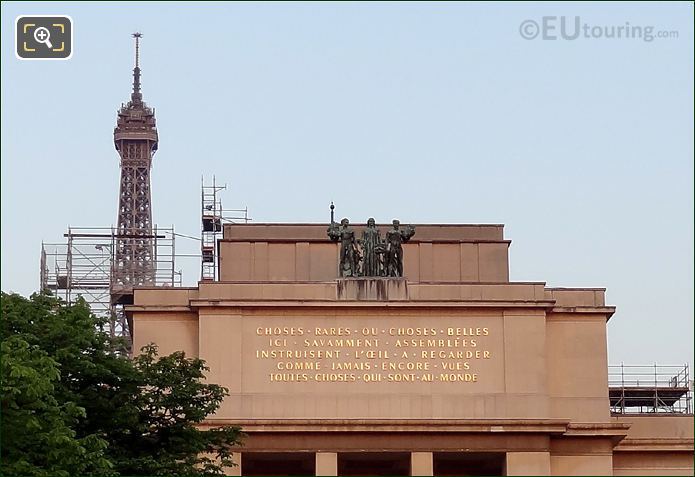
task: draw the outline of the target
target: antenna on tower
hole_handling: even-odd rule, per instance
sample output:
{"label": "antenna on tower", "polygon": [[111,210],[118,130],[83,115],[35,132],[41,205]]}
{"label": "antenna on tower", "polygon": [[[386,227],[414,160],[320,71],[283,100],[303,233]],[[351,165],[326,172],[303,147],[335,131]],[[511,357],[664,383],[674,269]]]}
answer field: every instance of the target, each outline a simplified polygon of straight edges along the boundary
{"label": "antenna on tower", "polygon": [[131,97],[132,101],[139,102],[143,99],[140,91],[140,78],[139,55],[139,43],[140,39],[143,35],[139,31],[132,34],[135,39],[135,66],[133,72],[134,81],[133,82],[133,91]]}
{"label": "antenna on tower", "polygon": [[143,36],[141,32],[136,32],[131,35],[135,38],[136,43],[135,48],[136,46],[135,53],[135,67],[139,67],[139,39]]}

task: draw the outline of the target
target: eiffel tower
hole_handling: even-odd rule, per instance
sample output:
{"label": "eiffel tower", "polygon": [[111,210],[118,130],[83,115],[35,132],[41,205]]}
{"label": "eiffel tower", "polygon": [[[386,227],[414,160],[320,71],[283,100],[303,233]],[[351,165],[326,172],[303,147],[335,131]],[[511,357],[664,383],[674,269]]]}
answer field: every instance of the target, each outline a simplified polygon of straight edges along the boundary
{"label": "eiffel tower", "polygon": [[155,278],[154,241],[152,221],[150,173],[153,156],[158,146],[158,137],[154,109],[147,106],[142,98],[140,78],[141,72],[139,65],[139,45],[142,33],[134,33],[135,43],[135,66],[133,70],[133,82],[130,100],[120,108],[114,133],[114,145],[120,156],[120,188],[114,258],[112,267],[111,294],[113,303],[124,303],[123,298],[132,295],[132,287],[154,285]]}

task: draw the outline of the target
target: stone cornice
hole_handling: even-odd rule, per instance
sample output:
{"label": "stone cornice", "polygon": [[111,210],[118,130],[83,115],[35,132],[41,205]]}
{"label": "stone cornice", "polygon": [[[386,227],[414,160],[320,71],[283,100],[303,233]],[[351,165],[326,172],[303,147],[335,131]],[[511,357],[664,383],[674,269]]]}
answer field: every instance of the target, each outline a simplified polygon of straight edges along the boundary
{"label": "stone cornice", "polygon": [[695,440],[692,438],[625,438],[614,450],[617,452],[625,452],[636,451],[640,452],[657,451],[661,452],[666,451],[685,451],[692,452],[695,448]]}
{"label": "stone cornice", "polygon": [[569,421],[560,419],[496,419],[482,420],[460,419],[212,419],[204,421],[203,425],[207,426],[238,425],[246,432],[288,432],[292,433],[301,432],[412,432],[425,433],[429,432],[482,433],[540,433],[561,435],[567,431]]}
{"label": "stone cornice", "polygon": [[614,445],[616,445],[626,437],[631,426],[629,423],[573,423],[569,424],[567,431],[564,435],[568,437],[610,437]]}

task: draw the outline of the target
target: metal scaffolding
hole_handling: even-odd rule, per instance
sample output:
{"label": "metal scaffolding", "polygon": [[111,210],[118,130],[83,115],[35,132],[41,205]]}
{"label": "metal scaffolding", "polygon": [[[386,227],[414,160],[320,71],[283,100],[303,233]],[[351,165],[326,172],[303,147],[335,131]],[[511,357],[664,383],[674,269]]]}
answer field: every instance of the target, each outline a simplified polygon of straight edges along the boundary
{"label": "metal scaffolding", "polygon": [[[123,280],[119,277],[120,269],[116,264],[117,245],[133,240],[142,240],[142,236],[119,235],[114,228],[70,227],[65,235],[66,243],[42,243],[40,273],[40,285],[42,290],[49,290],[70,305],[82,296],[96,316],[108,318],[107,331],[113,336],[120,336],[130,343],[132,330],[123,310],[123,306],[132,302],[133,294],[133,286],[123,286]],[[151,236],[153,247],[152,273],[154,278],[150,286],[175,286],[181,284],[181,272],[175,270],[175,236],[173,228],[159,228],[155,227]]]}
{"label": "metal scaffolding", "polygon": [[692,414],[692,391],[688,365],[678,366],[660,366],[656,364],[649,366],[630,366],[622,365],[608,366],[609,392],[611,412],[615,414],[638,413],[675,413]]}
{"label": "metal scaffolding", "polygon": [[217,254],[218,256],[217,241],[222,237],[224,224],[239,221],[247,223],[251,220],[248,216],[248,208],[238,209],[223,209],[219,193],[226,189],[227,185],[217,185],[215,176],[213,176],[211,185],[206,185],[203,178],[201,178],[201,281],[213,281],[218,279],[217,269],[218,265]]}

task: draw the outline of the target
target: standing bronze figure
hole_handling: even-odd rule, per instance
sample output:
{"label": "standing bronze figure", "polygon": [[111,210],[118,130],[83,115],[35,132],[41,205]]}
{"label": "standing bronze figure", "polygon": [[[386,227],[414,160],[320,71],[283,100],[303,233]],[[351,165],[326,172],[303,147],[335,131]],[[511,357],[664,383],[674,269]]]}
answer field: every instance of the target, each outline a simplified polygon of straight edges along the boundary
{"label": "standing bronze figure", "polygon": [[348,218],[343,218],[339,227],[333,220],[327,231],[329,238],[333,241],[341,241],[340,252],[339,271],[341,277],[355,277],[359,276],[359,266],[360,256],[354,231],[349,225]]}
{"label": "standing bronze figure", "polygon": [[375,224],[375,218],[369,218],[367,222],[367,227],[363,230],[361,242],[363,255],[362,275],[366,277],[378,277],[383,275],[383,264],[382,259],[384,251],[384,245],[379,231]]}
{"label": "standing bronze figure", "polygon": [[386,233],[386,275],[390,277],[403,277],[403,251],[402,244],[410,239],[415,234],[415,227],[408,225],[405,229],[401,229],[399,220],[393,219],[393,228]]}

